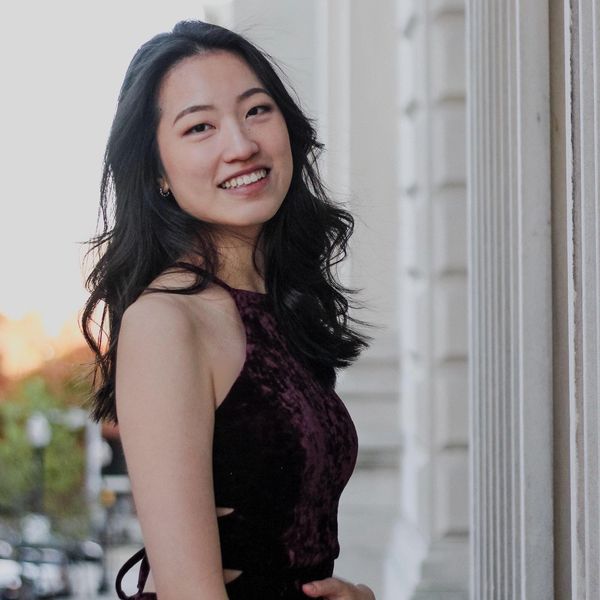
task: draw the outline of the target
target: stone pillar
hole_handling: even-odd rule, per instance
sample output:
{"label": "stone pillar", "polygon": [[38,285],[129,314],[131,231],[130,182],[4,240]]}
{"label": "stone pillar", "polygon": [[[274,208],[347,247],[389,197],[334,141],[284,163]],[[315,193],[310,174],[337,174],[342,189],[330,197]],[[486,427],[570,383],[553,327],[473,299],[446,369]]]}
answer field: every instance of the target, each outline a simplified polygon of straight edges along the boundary
{"label": "stone pillar", "polygon": [[318,69],[317,38],[315,23],[315,17],[318,6],[318,0],[305,0],[298,2],[291,0],[232,0],[230,15],[231,26],[235,31],[244,35],[272,55],[285,73],[284,82],[293,88],[292,94],[297,94],[297,99],[308,114],[314,116],[317,109],[317,79],[315,75]]}
{"label": "stone pillar", "polygon": [[554,345],[555,427],[555,571],[556,597],[578,600],[591,600],[598,597],[600,586],[600,487],[599,481],[600,353],[600,273],[599,269],[600,227],[599,191],[600,187],[600,69],[600,3],[596,0],[551,0],[552,65],[553,207],[555,341]]}
{"label": "stone pillar", "polygon": [[468,480],[467,312],[465,91],[464,2],[460,0],[413,1],[397,0],[398,104],[398,198],[400,209],[400,334],[399,338],[401,413],[400,423],[404,446],[401,461],[400,510],[386,564],[385,600],[434,599],[463,600],[468,597]]}
{"label": "stone pillar", "polygon": [[392,450],[397,454],[398,443],[397,412],[397,294],[396,278],[397,250],[397,203],[394,195],[396,140],[394,129],[389,125],[393,121],[395,64],[389,58],[394,49],[393,4],[390,0],[382,0],[375,12],[369,0],[335,0],[318,4],[317,23],[319,56],[317,73],[319,130],[326,147],[322,160],[323,172],[335,198],[345,203],[355,217],[355,230],[343,278],[347,285],[362,289],[359,299],[364,301],[368,308],[352,314],[375,323],[378,329],[368,331],[375,339],[372,346],[352,368],[341,373],[340,388],[351,411],[364,425],[360,442],[364,452]]}
{"label": "stone pillar", "polygon": [[552,350],[551,225],[548,2],[498,2],[494,0],[467,0],[468,189],[469,259],[470,370],[471,562],[471,599],[496,599],[546,600],[554,598],[553,573],[552,420]]}
{"label": "stone pillar", "polygon": [[568,171],[568,200],[569,218],[567,231],[570,260],[568,264],[570,393],[571,435],[571,496],[572,598],[579,600],[591,600],[598,595],[600,588],[600,496],[599,473],[600,359],[600,130],[600,1],[574,0],[570,2],[572,30],[570,43],[572,71],[570,80],[571,88],[570,126],[572,149],[572,162]]}
{"label": "stone pillar", "polygon": [[347,204],[356,221],[349,257],[342,269],[342,278],[348,286],[362,289],[358,299],[365,301],[369,310],[356,311],[355,315],[375,323],[379,328],[367,331],[376,338],[372,345],[351,368],[341,373],[338,390],[356,423],[359,437],[359,456],[356,470],[341,498],[339,523],[342,551],[334,573],[340,577],[369,584],[380,598],[382,567],[391,525],[397,508],[399,433],[398,423],[397,346],[398,318],[396,305],[398,291],[396,283],[398,231],[395,173],[396,139],[394,127],[394,96],[396,72],[394,54],[393,0],[379,0],[376,5],[370,0],[330,0],[316,4],[318,129],[326,148],[321,160],[322,172],[335,198]]}

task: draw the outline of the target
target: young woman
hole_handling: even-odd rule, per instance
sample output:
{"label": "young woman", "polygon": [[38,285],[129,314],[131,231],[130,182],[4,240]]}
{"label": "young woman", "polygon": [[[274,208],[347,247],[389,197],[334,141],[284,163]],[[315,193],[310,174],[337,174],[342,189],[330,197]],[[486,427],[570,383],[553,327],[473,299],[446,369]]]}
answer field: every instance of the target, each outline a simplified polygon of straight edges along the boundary
{"label": "young woman", "polygon": [[[101,193],[104,230],[90,242],[99,256],[87,282],[91,294],[82,316],[83,333],[96,355],[92,418],[118,423],[145,546],[121,567],[116,583],[119,598],[129,598],[120,588],[124,572],[141,559],[137,598],[168,600],[256,600],[312,598],[374,600],[370,588],[332,577],[334,560],[338,556],[337,513],[339,498],[354,468],[357,451],[357,433],[346,409],[334,390],[337,369],[350,365],[372,338],[351,329],[349,321],[369,325],[348,315],[348,289],[338,283],[331,269],[344,258],[353,227],[352,215],[331,203],[317,172],[316,157],[322,147],[310,122],[289,94],[267,56],[239,34],[204,22],[186,21],[146,42],[134,56],[125,77],[107,147]],[[104,306],[99,335],[94,335],[92,316],[100,301]],[[107,344],[101,330],[106,319],[109,327]]]}

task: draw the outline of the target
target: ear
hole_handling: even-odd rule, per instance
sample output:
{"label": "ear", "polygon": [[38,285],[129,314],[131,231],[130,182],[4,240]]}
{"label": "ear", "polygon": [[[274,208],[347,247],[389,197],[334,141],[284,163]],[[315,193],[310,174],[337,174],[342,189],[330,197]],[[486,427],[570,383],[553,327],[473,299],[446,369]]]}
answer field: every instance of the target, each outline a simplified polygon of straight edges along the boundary
{"label": "ear", "polygon": [[164,191],[166,193],[169,191],[170,187],[165,177],[163,176],[162,176],[157,179],[157,183],[160,189]]}

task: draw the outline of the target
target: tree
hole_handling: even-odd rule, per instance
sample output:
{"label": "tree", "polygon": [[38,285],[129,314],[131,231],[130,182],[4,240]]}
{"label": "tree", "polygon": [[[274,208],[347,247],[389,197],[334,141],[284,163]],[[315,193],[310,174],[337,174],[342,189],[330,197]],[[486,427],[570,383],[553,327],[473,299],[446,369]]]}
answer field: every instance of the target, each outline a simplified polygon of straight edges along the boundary
{"label": "tree", "polygon": [[45,451],[44,468],[44,512],[53,519],[55,528],[71,534],[86,528],[88,519],[84,488],[85,480],[85,442],[82,431],[73,431],[60,422],[53,422],[53,415],[59,414],[65,407],[65,396],[70,397],[73,391],[73,382],[69,379],[65,381],[63,394],[56,385],[51,392],[44,378],[38,374],[22,381],[10,391],[9,396],[0,403],[0,508],[4,513],[19,516],[31,507],[32,492],[37,484],[38,475],[34,458],[34,452],[27,439],[26,424],[32,413],[38,411],[49,417],[52,433],[51,441]]}

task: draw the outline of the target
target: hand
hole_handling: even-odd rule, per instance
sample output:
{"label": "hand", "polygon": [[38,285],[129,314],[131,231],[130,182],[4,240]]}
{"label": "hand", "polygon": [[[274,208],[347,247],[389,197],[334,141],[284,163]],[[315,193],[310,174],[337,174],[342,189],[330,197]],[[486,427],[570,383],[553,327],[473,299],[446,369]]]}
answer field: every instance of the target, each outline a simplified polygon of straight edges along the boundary
{"label": "hand", "polygon": [[376,600],[374,593],[370,588],[363,584],[354,585],[347,581],[336,577],[331,577],[324,579],[305,583],[302,587],[303,591],[307,596],[316,598],[323,597],[327,600]]}

